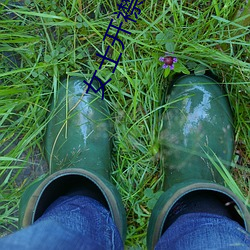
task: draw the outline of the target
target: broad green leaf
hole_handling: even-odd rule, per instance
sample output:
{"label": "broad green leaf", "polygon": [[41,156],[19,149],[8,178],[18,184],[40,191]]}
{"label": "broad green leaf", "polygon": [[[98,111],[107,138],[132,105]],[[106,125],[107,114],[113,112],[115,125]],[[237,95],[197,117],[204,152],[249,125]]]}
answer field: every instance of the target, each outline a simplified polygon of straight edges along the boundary
{"label": "broad green leaf", "polygon": [[144,195],[149,198],[152,198],[154,194],[151,188],[146,188],[144,191]]}
{"label": "broad green leaf", "polygon": [[167,52],[174,52],[175,45],[174,42],[168,41],[170,42],[166,42],[165,47]]}
{"label": "broad green leaf", "polygon": [[207,67],[201,64],[197,66],[194,70],[194,74],[197,75],[204,75],[207,68]]}
{"label": "broad green leaf", "polygon": [[169,67],[165,69],[164,72],[164,77],[166,77],[170,74],[170,70],[171,71]]}

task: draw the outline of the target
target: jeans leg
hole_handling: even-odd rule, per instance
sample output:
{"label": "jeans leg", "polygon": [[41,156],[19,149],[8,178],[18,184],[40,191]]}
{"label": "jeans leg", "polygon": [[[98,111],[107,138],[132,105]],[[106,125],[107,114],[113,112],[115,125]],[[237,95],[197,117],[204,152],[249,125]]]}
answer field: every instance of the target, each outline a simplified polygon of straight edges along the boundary
{"label": "jeans leg", "polygon": [[226,217],[213,214],[201,213],[189,213],[181,216],[167,229],[160,239],[155,248],[157,250],[169,249],[170,250],[193,250],[198,249],[202,250],[207,249],[222,249],[226,250],[230,249],[245,250],[250,250],[250,234],[245,231],[238,223]]}
{"label": "jeans leg", "polygon": [[68,196],[64,197],[61,197],[53,203],[39,219],[32,225],[15,233],[0,239],[0,248],[7,250],[33,250],[37,249],[42,250],[67,250],[71,249],[78,250],[97,250],[101,249],[106,250],[112,249],[117,250],[123,249],[123,244],[119,232],[112,219],[110,212],[97,201],[91,198],[83,196]]}

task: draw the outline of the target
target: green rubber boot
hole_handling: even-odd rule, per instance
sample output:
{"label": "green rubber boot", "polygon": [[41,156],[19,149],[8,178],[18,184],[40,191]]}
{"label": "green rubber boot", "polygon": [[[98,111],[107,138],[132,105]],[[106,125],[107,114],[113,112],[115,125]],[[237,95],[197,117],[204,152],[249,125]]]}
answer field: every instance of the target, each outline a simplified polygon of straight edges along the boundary
{"label": "green rubber boot", "polygon": [[42,215],[48,206],[60,196],[74,192],[80,192],[96,199],[109,209],[122,238],[125,242],[126,232],[126,217],[124,207],[120,195],[110,180],[111,154],[111,141],[112,125],[108,108],[105,101],[101,100],[100,96],[94,93],[90,90],[92,94],[85,94],[86,86],[83,78],[79,78],[73,77],[67,82],[65,80],[58,90],[57,99],[52,102],[50,115],[51,119],[48,124],[45,139],[45,152],[50,168],[50,174],[46,177],[29,187],[23,195],[20,204],[19,226],[22,228],[32,224]]}
{"label": "green rubber boot", "polygon": [[226,201],[230,202],[226,204],[233,204],[237,207],[241,217],[237,214],[239,218],[239,222],[246,230],[250,231],[250,216],[246,207],[237,196],[224,186],[224,182],[221,176],[216,169],[211,163],[209,157],[215,158],[214,153],[224,164],[228,169],[232,159],[234,143],[234,134],[231,110],[226,96],[217,83],[212,79],[206,76],[191,76],[180,77],[173,85],[169,99],[170,106],[167,111],[163,116],[163,127],[160,135],[161,149],[161,163],[164,168],[165,175],[164,180],[164,192],[157,202],[152,212],[149,224],[147,241],[148,249],[154,249],[158,241],[166,229],[171,216],[171,209],[183,198],[188,194],[198,191],[204,195],[209,191],[212,195],[217,196]]}

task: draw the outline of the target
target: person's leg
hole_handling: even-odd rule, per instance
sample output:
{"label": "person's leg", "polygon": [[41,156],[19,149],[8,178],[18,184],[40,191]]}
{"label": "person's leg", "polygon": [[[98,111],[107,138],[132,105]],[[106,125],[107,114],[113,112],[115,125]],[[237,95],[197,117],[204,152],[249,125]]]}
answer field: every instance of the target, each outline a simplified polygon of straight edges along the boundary
{"label": "person's leg", "polygon": [[[222,177],[222,173],[227,175],[230,168],[234,147],[234,134],[232,112],[225,93],[217,82],[210,77],[190,75],[178,78],[172,84],[172,88],[168,98],[169,106],[162,116],[162,127],[160,135],[161,155],[161,163],[164,173],[163,188],[164,192],[157,202],[152,212],[148,228],[147,241],[148,249],[153,250],[158,243],[158,249],[226,249],[233,244],[240,243],[246,246],[249,242],[243,240],[246,235],[245,231],[250,232],[250,214],[243,201],[227,187],[225,187],[225,181]],[[206,214],[212,214],[210,218],[199,217],[199,213]],[[194,217],[190,219],[192,213]],[[238,233],[242,230],[242,234]]]}
{"label": "person's leg", "polygon": [[64,196],[56,200],[34,224],[26,228],[15,233],[0,239],[0,243],[1,249],[10,250],[19,250],[37,249],[42,250],[57,249],[64,250],[73,249],[77,250],[84,249],[105,249],[103,250],[112,249],[123,249],[123,243],[118,230],[114,223],[110,213],[101,203],[96,200],[89,197],[76,195],[78,196]]}
{"label": "person's leg", "polygon": [[[20,237],[29,238],[28,245],[36,244],[37,248],[32,247],[29,249],[41,249],[38,245],[43,245],[44,249],[63,249],[121,249],[126,237],[126,215],[120,194],[111,181],[111,161],[113,124],[107,104],[95,93],[86,94],[85,78],[79,77],[73,77],[62,82],[50,107],[51,118],[47,126],[44,140],[45,144],[45,155],[50,167],[50,173],[42,179],[37,180],[26,189],[21,198],[19,212],[19,228],[32,227],[19,232]],[[94,201],[90,202],[81,196],[80,201],[63,202],[61,196],[76,195],[91,197]],[[61,203],[48,213],[45,211],[56,201]]]}
{"label": "person's leg", "polygon": [[189,250],[200,249],[204,250],[209,249],[223,249],[227,250],[230,249],[245,250],[250,249],[250,234],[245,231],[237,222],[232,220],[227,217],[214,214],[202,213],[189,213],[180,216],[165,232],[160,239],[157,244],[155,248],[157,250],[163,250],[167,249],[176,250]]}

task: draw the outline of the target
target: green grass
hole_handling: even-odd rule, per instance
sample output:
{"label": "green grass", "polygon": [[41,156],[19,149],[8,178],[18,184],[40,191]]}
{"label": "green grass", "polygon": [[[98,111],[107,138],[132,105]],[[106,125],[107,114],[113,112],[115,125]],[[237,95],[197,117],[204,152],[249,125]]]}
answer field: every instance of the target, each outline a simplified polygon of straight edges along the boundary
{"label": "green grass", "polygon": [[[212,71],[226,88],[233,111],[235,124],[235,154],[232,173],[242,193],[244,199],[249,203],[250,193],[250,87],[249,30],[250,6],[246,7],[244,0],[205,1],[201,0],[181,1],[161,1],[147,0],[141,6],[142,12],[136,23],[124,23],[123,28],[132,32],[131,36],[120,31],[119,36],[125,47],[124,51],[117,41],[113,47],[113,59],[117,59],[120,52],[124,53],[116,71],[112,75],[113,63],[105,64],[97,74],[103,80],[113,78],[106,88],[105,96],[112,112],[115,128],[113,158],[113,179],[122,196],[127,213],[128,229],[126,245],[135,248],[144,249],[147,224],[156,196],[160,194],[162,179],[162,170],[159,164],[159,149],[160,111],[168,108],[168,104],[163,103],[164,92],[173,76],[173,71],[165,79],[164,72],[158,59],[167,50],[173,50],[179,62],[179,71],[202,73]],[[37,169],[40,161],[34,163],[34,157],[43,156],[43,137],[47,121],[46,117],[50,98],[56,95],[59,81],[71,75],[83,75],[89,78],[99,66],[100,60],[96,53],[104,54],[106,47],[112,43],[111,39],[102,40],[111,18],[117,19],[114,14],[120,1],[47,0],[25,1],[26,6],[13,6],[14,1],[5,0],[0,3],[0,157],[0,230],[3,235],[16,227],[19,198],[31,178],[19,180],[20,174],[28,164]],[[235,182],[227,177],[227,185],[235,189]],[[14,53],[11,59],[7,53]],[[10,230],[9,223],[14,226]],[[155,197],[151,192],[157,192]]]}

